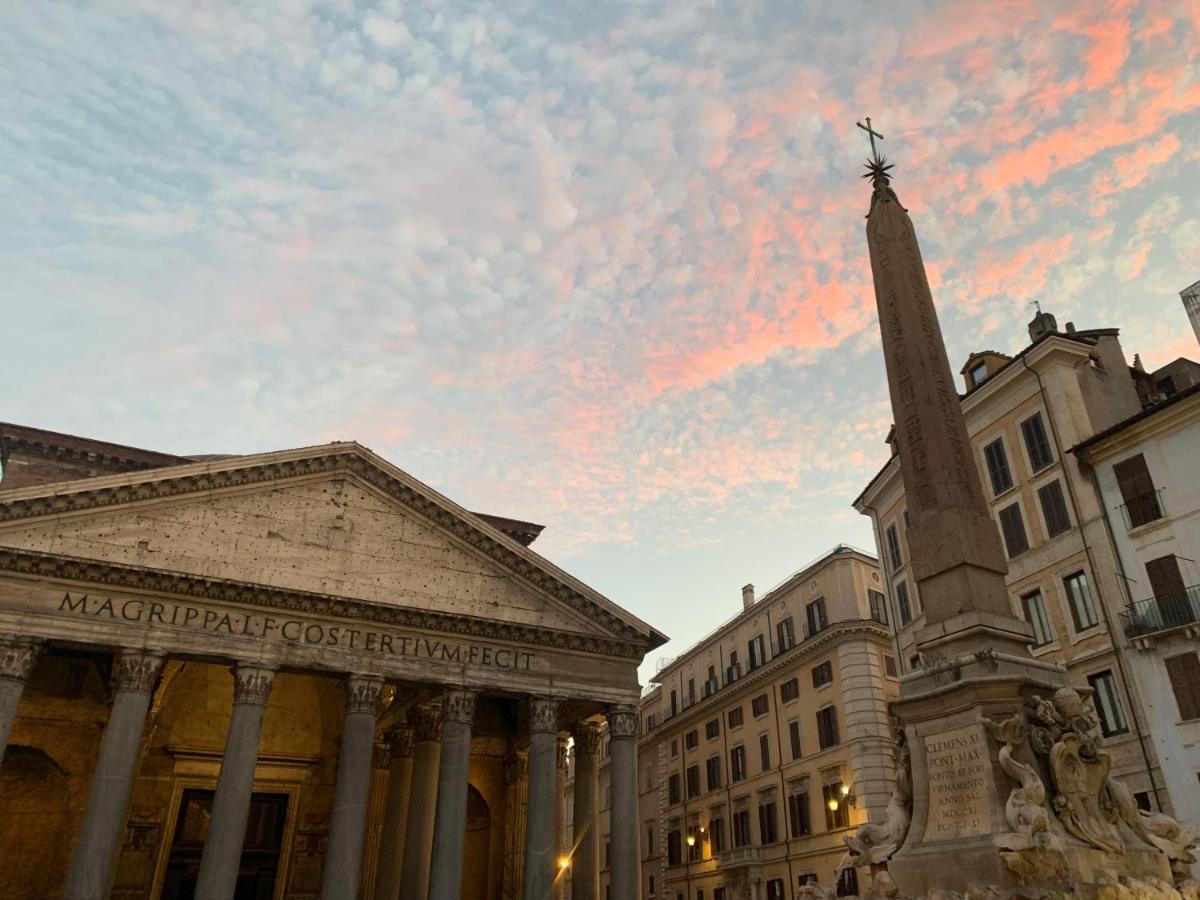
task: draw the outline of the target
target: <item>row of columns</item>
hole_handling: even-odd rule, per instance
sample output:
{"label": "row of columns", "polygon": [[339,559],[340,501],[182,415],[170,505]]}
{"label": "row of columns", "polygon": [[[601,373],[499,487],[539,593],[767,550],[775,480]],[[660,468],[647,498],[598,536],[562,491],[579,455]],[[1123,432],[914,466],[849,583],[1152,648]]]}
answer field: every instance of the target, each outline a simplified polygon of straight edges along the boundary
{"label": "row of columns", "polygon": [[[459,900],[461,894],[471,745],[476,693],[452,688],[444,694],[439,708],[424,705],[409,712],[407,724],[389,730],[389,777],[374,900]],[[63,893],[64,900],[100,900],[107,895],[122,832],[146,718],[165,655],[142,651],[122,651],[115,662],[113,702]],[[251,662],[235,664],[233,708],[195,895],[198,900],[230,900],[234,894],[246,830],[265,709],[276,674],[271,666]],[[322,884],[321,900],[350,900],[357,895],[363,852],[371,763],[383,678],[353,674],[346,682],[346,707]],[[545,900],[552,896],[558,874],[560,787],[557,780],[559,702],[535,697],[529,701],[529,743],[523,898]],[[612,897],[638,896],[638,819],[636,805],[636,709],[613,706],[608,716],[613,786],[611,852]],[[583,722],[572,731],[575,742],[573,900],[598,900],[600,881],[596,827],[599,726]],[[37,640],[0,636],[0,761],[39,646]]]}

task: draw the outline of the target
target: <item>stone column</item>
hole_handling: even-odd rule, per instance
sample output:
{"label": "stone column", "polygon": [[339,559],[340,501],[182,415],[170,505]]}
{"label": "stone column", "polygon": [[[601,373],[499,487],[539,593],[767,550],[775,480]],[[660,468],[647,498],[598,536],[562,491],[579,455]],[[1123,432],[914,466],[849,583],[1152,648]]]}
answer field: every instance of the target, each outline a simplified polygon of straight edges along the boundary
{"label": "stone column", "polygon": [[595,723],[584,722],[577,725],[572,731],[574,743],[575,764],[573,794],[573,826],[575,847],[572,858],[572,900],[599,900],[600,892],[599,861],[597,828],[598,794],[598,753],[602,731]]}
{"label": "stone column", "polygon": [[353,675],[348,679],[346,712],[337,772],[335,792],[321,891],[321,900],[352,900],[357,897],[374,745],[374,732],[383,680],[376,676]]}
{"label": "stone column", "polygon": [[274,668],[252,663],[240,663],[233,669],[234,683],[233,709],[218,780],[206,842],[203,849],[195,895],[196,900],[230,900],[236,888],[249,812],[265,707],[273,684]]}
{"label": "stone column", "polygon": [[163,655],[138,651],[123,651],[117,658],[113,671],[115,694],[108,723],[104,732],[82,824],[65,882],[63,897],[67,900],[99,900],[108,896],[113,867],[122,832],[143,730],[153,691],[163,664]]}
{"label": "stone column", "polygon": [[15,720],[20,699],[40,649],[41,641],[17,635],[5,634],[0,636],[0,762],[2,762],[12,726]]}
{"label": "stone column", "polygon": [[398,900],[400,888],[404,844],[413,766],[413,729],[405,724],[391,729],[387,735],[389,754],[389,771],[374,896],[376,900]]}
{"label": "stone column", "polygon": [[429,900],[460,900],[462,879],[472,728],[476,696],[473,691],[449,690],[443,700],[442,742],[430,880]]}
{"label": "stone column", "polygon": [[441,713],[437,706],[423,706],[409,712],[409,722],[413,729],[414,744],[411,785],[403,851],[401,894],[402,900],[427,900],[434,827],[434,817],[437,800],[438,774],[440,757]]}
{"label": "stone column", "polygon": [[557,731],[558,700],[534,698],[529,701],[529,726],[528,791],[524,884],[524,900],[545,900],[553,889],[557,868],[557,841],[555,833],[557,818],[555,806],[560,800],[556,795]]}
{"label": "stone column", "polygon": [[556,752],[555,803],[555,820],[554,833],[555,841],[556,881],[552,896],[557,900],[565,900],[569,876],[559,863],[566,853],[564,846],[566,827],[566,790],[569,752],[567,735],[559,733],[557,737]]}
{"label": "stone column", "polygon": [[504,871],[502,897],[506,900],[515,900],[523,896],[524,860],[524,841],[527,807],[527,756],[511,750],[504,759],[504,769],[506,788],[506,820]]}
{"label": "stone column", "polygon": [[613,897],[634,898],[640,895],[640,879],[638,845],[640,829],[637,804],[637,748],[638,714],[635,706],[615,706],[610,708],[608,716],[612,802],[611,807],[610,851],[611,855],[611,893]]}

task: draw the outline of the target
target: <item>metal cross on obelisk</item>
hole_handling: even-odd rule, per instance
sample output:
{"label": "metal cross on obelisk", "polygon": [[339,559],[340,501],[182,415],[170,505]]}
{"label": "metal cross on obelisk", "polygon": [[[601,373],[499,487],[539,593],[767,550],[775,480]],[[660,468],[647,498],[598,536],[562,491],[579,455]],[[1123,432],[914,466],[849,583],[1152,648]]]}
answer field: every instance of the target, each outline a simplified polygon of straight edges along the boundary
{"label": "metal cross on obelisk", "polygon": [[860,122],[856,122],[857,127],[867,132],[870,140],[872,155],[872,161],[877,163],[881,162],[881,158],[878,152],[875,142],[875,138],[884,139],[883,135],[873,129],[870,117],[866,117],[866,125]]}
{"label": "metal cross on obelisk", "polygon": [[876,145],[876,138],[883,140],[884,136],[873,128],[870,117],[866,117],[866,125],[860,122],[856,122],[857,126],[868,134],[871,146],[871,156],[866,165],[867,171],[862,177],[872,179],[877,189],[888,185],[888,179],[893,166],[887,162],[886,157],[881,156]]}

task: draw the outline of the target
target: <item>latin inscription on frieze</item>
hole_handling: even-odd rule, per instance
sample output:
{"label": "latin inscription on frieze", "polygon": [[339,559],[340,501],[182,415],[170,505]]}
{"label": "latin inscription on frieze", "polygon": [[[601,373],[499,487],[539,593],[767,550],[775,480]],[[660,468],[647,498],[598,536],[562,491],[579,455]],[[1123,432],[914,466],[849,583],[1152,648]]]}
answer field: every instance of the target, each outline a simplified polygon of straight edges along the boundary
{"label": "latin inscription on frieze", "polygon": [[925,842],[941,842],[990,833],[990,804],[987,796],[989,781],[985,742],[977,726],[966,727],[925,737],[925,751],[928,779],[928,813],[925,832]]}

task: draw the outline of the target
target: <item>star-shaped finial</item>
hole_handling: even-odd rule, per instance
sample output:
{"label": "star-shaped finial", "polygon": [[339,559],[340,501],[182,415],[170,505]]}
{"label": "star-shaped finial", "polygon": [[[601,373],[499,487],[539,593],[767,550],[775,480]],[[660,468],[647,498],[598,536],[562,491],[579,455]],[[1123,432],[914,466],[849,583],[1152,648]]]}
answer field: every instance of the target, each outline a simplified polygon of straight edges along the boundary
{"label": "star-shaped finial", "polygon": [[865,166],[868,171],[861,176],[864,178],[869,178],[878,181],[880,178],[886,180],[890,178],[890,172],[894,168],[894,164],[889,163],[885,157],[877,156],[868,160]]}

